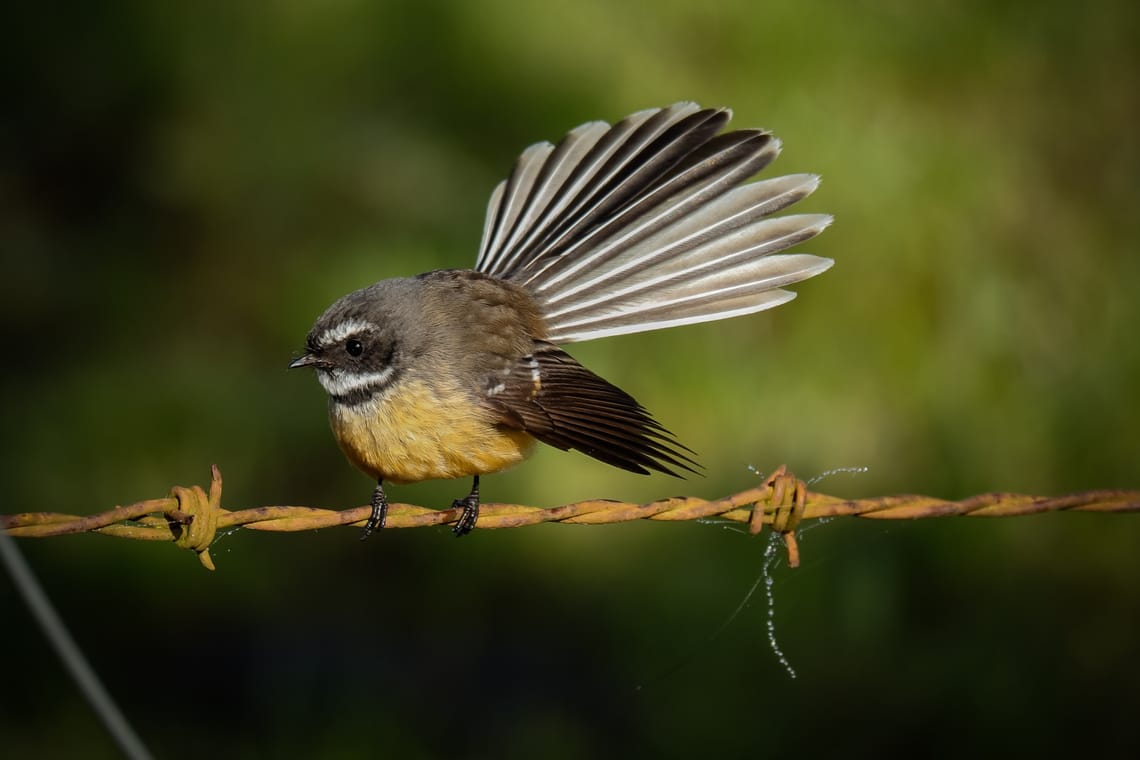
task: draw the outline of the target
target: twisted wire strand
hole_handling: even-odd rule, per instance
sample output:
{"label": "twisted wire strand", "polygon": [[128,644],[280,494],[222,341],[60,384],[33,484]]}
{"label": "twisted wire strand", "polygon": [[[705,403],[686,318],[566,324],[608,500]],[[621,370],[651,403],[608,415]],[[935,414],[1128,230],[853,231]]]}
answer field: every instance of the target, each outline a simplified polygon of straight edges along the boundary
{"label": "twisted wire strand", "polygon": [[[681,521],[712,518],[747,523],[751,533],[759,533],[766,524],[784,536],[791,566],[799,563],[794,530],[801,520],[840,516],[855,516],[872,519],[915,519],[946,516],[1009,517],[1056,511],[1114,512],[1140,512],[1140,490],[1095,490],[1052,497],[1000,492],[986,493],[955,501],[920,495],[899,495],[851,500],[808,491],[803,481],[780,467],[758,486],[721,498],[673,497],[640,504],[598,498],[549,508],[499,503],[482,503],[478,525],[480,529],[514,528],[548,522],[595,525],[640,520]],[[14,537],[46,537],[91,532],[136,540],[166,541],[196,552],[204,567],[215,569],[208,550],[219,531],[237,527],[266,531],[290,532],[349,525],[363,526],[372,509],[368,505],[340,510],[297,506],[268,506],[230,511],[221,507],[222,477],[215,465],[208,492],[199,486],[173,488],[169,497],[142,501],[89,516],[44,512],[0,515],[0,528]],[[420,527],[455,523],[463,509],[434,509],[394,502],[389,508],[386,529]]]}

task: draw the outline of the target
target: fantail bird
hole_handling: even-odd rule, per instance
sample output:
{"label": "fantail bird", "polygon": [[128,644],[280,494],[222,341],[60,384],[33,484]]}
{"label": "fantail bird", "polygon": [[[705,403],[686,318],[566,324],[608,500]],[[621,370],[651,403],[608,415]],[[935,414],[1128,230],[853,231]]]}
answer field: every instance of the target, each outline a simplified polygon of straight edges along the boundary
{"label": "fantail bird", "polygon": [[526,458],[537,440],[564,450],[572,449],[631,472],[693,470],[691,454],[633,398],[581,365],[558,346],[571,342],[746,315],[776,306],[795,297],[783,287],[823,272],[834,262],[808,254],[771,255],[820,233],[832,220],[823,213],[767,217],[812,193],[820,182],[816,175],[798,174],[741,185],[778,155],[781,143],[768,132],[752,129],[717,134],[731,118],[731,111],[682,103],[638,112],[617,123],[589,122],[571,131],[556,145],[541,143],[528,147],[490,197],[476,268],[433,271],[413,277],[384,280],[338,299],[316,322],[308,336],[305,353],[288,366],[313,368],[329,397],[330,424],[340,448],[353,464],[377,481],[364,537],[384,525],[388,506],[383,484],[474,476],[471,494],[453,503],[464,510],[453,531],[459,536],[473,529],[479,515],[479,475],[502,471]]}

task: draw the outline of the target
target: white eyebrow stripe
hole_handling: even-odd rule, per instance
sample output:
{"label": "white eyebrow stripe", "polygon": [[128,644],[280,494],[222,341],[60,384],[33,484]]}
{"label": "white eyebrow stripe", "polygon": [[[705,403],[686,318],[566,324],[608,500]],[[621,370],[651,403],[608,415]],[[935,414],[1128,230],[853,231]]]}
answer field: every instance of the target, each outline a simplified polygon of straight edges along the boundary
{"label": "white eyebrow stripe", "polygon": [[339,397],[371,388],[378,390],[382,389],[392,377],[395,372],[394,366],[388,366],[378,372],[356,373],[347,373],[342,371],[324,372],[317,372],[318,380],[330,396]]}
{"label": "white eyebrow stripe", "polygon": [[319,338],[320,345],[326,346],[338,343],[351,336],[366,332],[374,328],[373,324],[364,320],[354,319],[349,319],[330,328],[322,333]]}

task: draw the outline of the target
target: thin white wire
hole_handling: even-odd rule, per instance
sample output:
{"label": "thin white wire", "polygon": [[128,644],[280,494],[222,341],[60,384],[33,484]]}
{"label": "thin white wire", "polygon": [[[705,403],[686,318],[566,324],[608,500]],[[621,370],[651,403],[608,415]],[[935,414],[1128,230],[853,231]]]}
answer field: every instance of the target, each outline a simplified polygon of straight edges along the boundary
{"label": "thin white wire", "polygon": [[21,596],[67,670],[77,684],[94,711],[124,755],[136,760],[149,760],[152,756],[126,719],[69,633],[13,539],[0,530],[0,557]]}

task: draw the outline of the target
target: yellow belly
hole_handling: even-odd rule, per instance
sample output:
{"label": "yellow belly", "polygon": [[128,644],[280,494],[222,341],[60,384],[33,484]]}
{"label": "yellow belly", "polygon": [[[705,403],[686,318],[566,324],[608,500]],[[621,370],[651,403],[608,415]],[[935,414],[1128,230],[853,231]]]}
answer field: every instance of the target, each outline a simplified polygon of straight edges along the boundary
{"label": "yellow belly", "polygon": [[535,440],[526,433],[504,429],[492,423],[484,410],[474,405],[461,392],[433,391],[420,381],[407,379],[397,383],[396,388],[367,403],[353,407],[330,403],[330,424],[340,447],[351,463],[371,477],[397,483],[408,483],[431,479],[455,478],[497,472],[517,464],[529,455]]}

